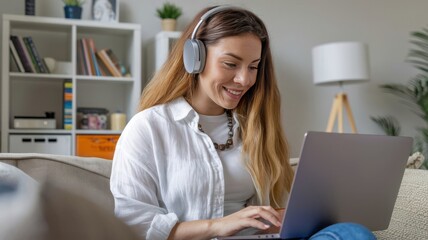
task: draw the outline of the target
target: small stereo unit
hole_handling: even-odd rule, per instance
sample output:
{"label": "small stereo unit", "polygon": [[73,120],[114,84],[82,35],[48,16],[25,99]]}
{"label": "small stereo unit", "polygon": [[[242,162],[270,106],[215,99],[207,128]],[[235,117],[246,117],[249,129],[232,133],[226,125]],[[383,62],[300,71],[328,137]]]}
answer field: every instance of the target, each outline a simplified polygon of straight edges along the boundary
{"label": "small stereo unit", "polygon": [[56,121],[54,112],[45,112],[45,116],[44,117],[32,116],[15,116],[14,119],[14,128],[17,129],[55,129],[56,127]]}

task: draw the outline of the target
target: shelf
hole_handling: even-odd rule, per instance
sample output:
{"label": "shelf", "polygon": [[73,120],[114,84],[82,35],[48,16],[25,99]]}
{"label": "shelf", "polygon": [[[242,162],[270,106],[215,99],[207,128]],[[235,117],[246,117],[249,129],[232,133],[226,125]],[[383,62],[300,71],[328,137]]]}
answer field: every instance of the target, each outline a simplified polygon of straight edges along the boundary
{"label": "shelf", "polygon": [[16,15],[4,14],[2,19],[12,21],[14,22],[10,25],[14,28],[26,28],[40,30],[48,30],[57,31],[68,28],[74,26],[79,26],[80,28],[87,29],[95,28],[98,30],[91,30],[94,31],[115,34],[122,34],[126,31],[139,29],[139,25],[135,24],[127,23],[108,23],[108,24],[99,21],[67,19],[63,18],[47,17],[39,17],[20,15]]}
{"label": "shelf", "polygon": [[9,129],[9,133],[12,134],[70,134],[71,136],[72,132],[71,130],[58,129]]}
{"label": "shelf", "polygon": [[85,81],[89,82],[94,81],[92,82],[99,81],[105,81],[123,83],[133,83],[134,81],[134,79],[130,77],[120,77],[102,76],[94,76],[78,75],[76,78],[76,80],[81,81]]}
{"label": "shelf", "polygon": [[92,130],[80,129],[75,131],[77,135],[78,134],[97,135],[101,135],[112,134],[116,134],[120,135],[121,133],[121,131],[109,130]]}
{"label": "shelf", "polygon": [[24,73],[12,72],[8,75],[11,77],[24,78],[42,78],[47,79],[45,78],[54,79],[70,79],[74,76],[67,74],[53,74],[35,73]]}

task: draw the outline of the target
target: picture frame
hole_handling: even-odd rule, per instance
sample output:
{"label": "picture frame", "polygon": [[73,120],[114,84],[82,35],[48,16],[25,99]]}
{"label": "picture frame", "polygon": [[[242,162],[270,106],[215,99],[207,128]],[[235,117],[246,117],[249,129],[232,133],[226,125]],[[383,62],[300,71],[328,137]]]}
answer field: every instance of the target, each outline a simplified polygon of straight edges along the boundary
{"label": "picture frame", "polygon": [[119,22],[119,0],[92,0],[92,11],[91,9],[92,16],[92,20],[94,20],[104,22]]}

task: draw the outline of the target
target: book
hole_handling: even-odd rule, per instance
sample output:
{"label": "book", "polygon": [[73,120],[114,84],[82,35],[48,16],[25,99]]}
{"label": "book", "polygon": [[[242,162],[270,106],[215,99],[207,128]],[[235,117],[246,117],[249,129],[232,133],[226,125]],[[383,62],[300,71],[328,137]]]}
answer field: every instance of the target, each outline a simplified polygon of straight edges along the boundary
{"label": "book", "polygon": [[18,40],[20,44],[21,45],[24,52],[25,56],[28,61],[32,71],[31,72],[33,73],[37,73],[38,72],[35,67],[35,66],[32,61],[31,55],[30,55],[24,42],[22,37],[18,37]]}
{"label": "book", "polygon": [[87,42],[89,47],[89,51],[91,58],[93,66],[95,71],[95,75],[97,76],[101,76],[101,73],[97,62],[96,55],[95,56],[96,50],[94,40],[91,38],[86,39]]}
{"label": "book", "polygon": [[78,39],[77,42],[77,73],[81,75],[88,75],[85,64],[84,54],[82,42],[82,39]]}
{"label": "book", "polygon": [[121,73],[116,67],[108,55],[107,52],[108,49],[102,49],[98,51],[96,53],[99,57],[108,70],[112,76],[117,77],[122,77],[122,75]]}
{"label": "book", "polygon": [[122,70],[122,66],[117,56],[116,56],[112,50],[113,49],[106,49],[106,52],[110,59],[121,74],[123,77]]}
{"label": "book", "polygon": [[47,61],[46,63],[46,58],[42,58],[41,61],[42,59],[42,64],[45,66],[47,73],[51,73],[52,72],[50,71],[54,69],[51,69],[48,67]]}
{"label": "book", "polygon": [[10,51],[14,61],[15,62],[17,66],[19,71],[21,72],[25,72],[25,69],[20,59],[16,49],[14,45],[12,40],[10,39],[9,38],[9,43]]}
{"label": "book", "polygon": [[34,57],[37,65],[40,70],[41,73],[49,73],[49,71],[47,67],[42,60],[42,58],[38,51],[34,42],[31,36],[28,36],[23,38],[24,42],[26,42],[29,46],[29,51]]}
{"label": "book", "polygon": [[35,72],[34,68],[32,65],[31,60],[27,56],[24,50],[25,49],[26,49],[21,43],[18,36],[12,35],[10,37],[17,51],[19,57],[21,61],[26,72],[30,73]]}
{"label": "book", "polygon": [[106,67],[103,61],[102,61],[98,55],[96,55],[97,60],[102,77],[103,76],[112,76],[112,75],[109,71],[107,67],[107,65]]}
{"label": "book", "polygon": [[65,130],[72,130],[73,124],[73,119],[72,104],[73,94],[72,90],[73,86],[71,81],[69,80],[65,80],[64,82],[64,86],[63,105],[63,126]]}
{"label": "book", "polygon": [[39,65],[37,63],[35,56],[32,52],[31,49],[31,47],[25,37],[22,38],[22,39],[24,43],[25,48],[26,48],[29,55],[32,63],[37,73],[41,73],[41,71]]}
{"label": "book", "polygon": [[89,45],[86,39],[84,38],[82,38],[82,43],[86,68],[88,75],[94,76],[95,74],[96,76],[95,71],[91,55],[90,54]]}
{"label": "book", "polygon": [[11,50],[10,49],[9,58],[9,71],[10,73],[15,72],[22,72],[19,69],[18,64],[12,54]]}

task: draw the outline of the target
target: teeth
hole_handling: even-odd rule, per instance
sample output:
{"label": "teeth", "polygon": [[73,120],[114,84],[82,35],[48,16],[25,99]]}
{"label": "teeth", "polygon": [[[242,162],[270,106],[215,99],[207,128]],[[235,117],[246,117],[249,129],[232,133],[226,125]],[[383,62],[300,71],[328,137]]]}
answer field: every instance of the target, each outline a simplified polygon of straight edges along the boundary
{"label": "teeth", "polygon": [[242,91],[236,91],[228,89],[227,90],[227,91],[235,95],[241,95]]}

